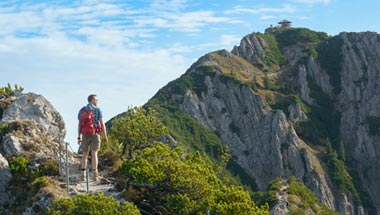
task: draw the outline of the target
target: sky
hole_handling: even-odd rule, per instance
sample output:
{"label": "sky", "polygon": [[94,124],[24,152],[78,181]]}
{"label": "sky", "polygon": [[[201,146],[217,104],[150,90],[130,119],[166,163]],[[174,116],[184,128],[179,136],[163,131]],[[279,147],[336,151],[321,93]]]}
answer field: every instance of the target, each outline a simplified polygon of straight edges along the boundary
{"label": "sky", "polygon": [[198,58],[212,51],[223,49],[231,50],[235,45],[239,45],[241,38],[253,32],[264,32],[266,28],[284,19],[292,21],[293,27],[303,27],[336,35],[342,32],[380,31],[380,1],[375,0],[190,0],[63,0],[0,0],[0,86],[5,86],[9,83],[19,85],[25,88],[24,92],[31,92],[43,95],[58,110],[65,120],[67,132],[66,140],[76,151],[77,123],[77,114],[79,109],[87,103],[86,99],[89,94],[97,94],[105,121],[133,106],[142,106],[161,88],[184,73]]}

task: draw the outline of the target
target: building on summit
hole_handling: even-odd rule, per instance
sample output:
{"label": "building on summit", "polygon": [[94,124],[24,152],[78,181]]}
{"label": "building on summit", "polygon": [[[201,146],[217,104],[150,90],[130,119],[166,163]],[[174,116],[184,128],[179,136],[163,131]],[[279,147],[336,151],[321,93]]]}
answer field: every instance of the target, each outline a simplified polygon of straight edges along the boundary
{"label": "building on summit", "polygon": [[269,25],[271,26],[265,30],[265,33],[269,33],[274,31],[287,29],[292,27],[291,24],[292,22],[288,20],[284,19],[282,21],[278,22],[279,25],[273,27],[273,25]]}
{"label": "building on summit", "polygon": [[291,24],[292,22],[285,19],[277,23],[281,25],[278,27],[283,28],[291,28]]}

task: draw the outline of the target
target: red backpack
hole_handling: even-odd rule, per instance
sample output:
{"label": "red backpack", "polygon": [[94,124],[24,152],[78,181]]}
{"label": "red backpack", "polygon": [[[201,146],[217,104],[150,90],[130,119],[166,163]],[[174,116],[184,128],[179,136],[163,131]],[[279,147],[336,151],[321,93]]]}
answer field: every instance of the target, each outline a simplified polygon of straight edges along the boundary
{"label": "red backpack", "polygon": [[80,111],[80,133],[83,134],[87,134],[91,135],[95,134],[96,130],[96,127],[94,123],[94,113],[92,108],[83,107]]}

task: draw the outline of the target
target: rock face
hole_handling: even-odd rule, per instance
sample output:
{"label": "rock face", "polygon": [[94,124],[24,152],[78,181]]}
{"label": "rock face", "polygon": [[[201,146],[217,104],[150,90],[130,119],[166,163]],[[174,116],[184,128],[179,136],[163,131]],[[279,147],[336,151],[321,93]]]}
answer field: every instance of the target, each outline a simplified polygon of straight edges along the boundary
{"label": "rock face", "polygon": [[58,143],[64,139],[65,133],[65,125],[63,120],[59,113],[55,109],[43,96],[30,93],[29,93],[18,96],[3,113],[2,119],[0,120],[0,124],[9,124],[11,132],[4,137],[3,151],[7,156],[20,155],[23,151],[23,147],[30,147],[38,149],[37,157],[41,158],[46,156],[57,157],[57,153]]}
{"label": "rock face", "polygon": [[340,109],[342,114],[340,130],[342,138],[346,148],[346,154],[353,168],[359,176],[362,185],[369,194],[378,214],[380,214],[380,163],[379,159],[380,153],[380,138],[379,133],[370,133],[370,118],[378,119],[380,116],[380,50],[380,35],[376,33],[367,32],[362,34],[348,33],[343,33],[338,36],[343,40],[342,51],[342,57],[340,77],[342,89],[338,96]]}
{"label": "rock face", "polygon": [[[19,92],[11,96],[3,96],[0,100],[2,117],[1,115],[0,125],[4,130],[0,131],[1,136],[0,159],[0,211],[4,212],[4,208],[17,202],[16,197],[10,190],[10,183],[12,176],[10,169],[9,164],[13,157],[22,156],[27,158],[29,162],[28,168],[39,166],[43,160],[51,159],[58,160],[58,150],[59,144],[63,142],[65,133],[64,121],[60,115],[50,103],[43,96],[32,93],[23,94]],[[48,201],[45,197],[44,201]]]}
{"label": "rock face", "polygon": [[[328,183],[325,172],[312,149],[305,144],[297,135],[292,126],[288,123],[286,115],[281,111],[272,111],[266,101],[260,95],[255,93],[250,87],[243,85],[238,85],[233,82],[223,82],[221,76],[224,75],[217,71],[214,76],[206,76],[205,83],[207,90],[199,97],[196,93],[189,91],[185,94],[181,109],[218,134],[223,143],[229,146],[232,157],[254,180],[260,190],[265,190],[270,182],[280,176],[284,177],[295,176],[299,178],[307,178],[310,185],[318,192],[323,203],[335,210],[334,197]],[[290,107],[292,120],[305,120],[305,116],[297,105]],[[200,60],[198,66],[208,65],[212,65],[216,63],[211,56],[207,56]],[[199,72],[196,67],[192,72]]]}
{"label": "rock face", "polygon": [[264,50],[267,46],[267,44],[265,40],[259,37],[255,37],[252,33],[243,38],[240,43],[240,46],[235,46],[232,51],[235,55],[240,56],[244,56],[245,59],[254,65],[257,65],[263,61],[265,61],[265,57]]}
{"label": "rock face", "polygon": [[[269,44],[262,38],[252,34],[243,38],[239,46],[234,47],[232,52],[222,51],[204,56],[189,69],[187,74],[204,74],[203,68],[212,66],[215,70],[215,74],[206,74],[203,82],[204,86],[203,92],[187,89],[179,108],[193,117],[219,135],[223,143],[229,146],[233,159],[253,178],[259,189],[266,189],[270,181],[280,176],[284,177],[293,176],[300,178],[315,193],[319,200],[330,208],[345,214],[380,214],[380,144],[380,66],[380,35],[376,33],[366,32],[364,33],[344,33],[320,42],[317,48],[319,56],[312,56],[309,45],[295,44],[283,47],[281,51],[287,59],[285,67],[278,65],[277,71],[272,72],[274,67],[266,74],[262,73],[263,81],[256,82],[263,87],[266,77],[284,81],[292,86],[291,92],[298,95],[302,102],[310,106],[319,107],[318,98],[314,96],[316,90],[330,99],[331,111],[338,113],[337,130],[333,135],[341,140],[341,156],[345,156],[345,164],[355,177],[356,189],[369,195],[368,202],[364,202],[366,209],[356,202],[351,191],[341,192],[329,173],[328,164],[322,159],[324,151],[302,139],[295,129],[295,124],[309,120],[299,103],[292,103],[280,110],[275,110],[270,107],[270,95],[277,93],[266,90],[254,90],[244,82],[259,74],[254,72],[269,61],[265,51]],[[228,78],[234,74],[240,81],[240,83]],[[247,66],[247,62],[253,67]]]}

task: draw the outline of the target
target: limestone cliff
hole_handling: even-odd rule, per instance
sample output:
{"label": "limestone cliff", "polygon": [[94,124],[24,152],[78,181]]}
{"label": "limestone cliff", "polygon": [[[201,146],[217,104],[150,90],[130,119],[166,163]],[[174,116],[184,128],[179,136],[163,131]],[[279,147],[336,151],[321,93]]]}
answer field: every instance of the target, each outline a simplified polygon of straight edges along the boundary
{"label": "limestone cliff", "polygon": [[365,191],[369,193],[371,202],[376,208],[376,213],[380,215],[380,185],[379,181],[380,171],[379,155],[380,149],[379,143],[380,141],[378,120],[380,115],[380,89],[379,85],[380,77],[380,35],[376,33],[367,32],[362,34],[348,33],[343,33],[338,36],[342,39],[341,52],[341,59],[340,64],[341,68],[339,77],[341,90],[337,95],[337,105],[341,114],[340,131],[342,139],[346,149],[346,154],[349,164],[355,171],[358,176]]}
{"label": "limestone cliff", "polygon": [[[254,180],[260,190],[265,190],[270,182],[280,176],[285,177],[295,176],[299,178],[308,178],[307,182],[319,194],[323,202],[334,209],[334,197],[328,183],[325,172],[316,156],[316,152],[302,141],[298,136],[283,111],[273,111],[263,96],[255,92],[247,85],[237,84],[231,79],[223,81],[226,75],[217,70],[215,74],[206,76],[204,82],[207,90],[199,96],[191,91],[187,92],[180,107],[183,111],[189,114],[218,134],[223,143],[229,146],[232,157]],[[223,53],[228,53],[226,50],[207,55],[199,60],[196,67],[188,72],[193,73],[203,72],[196,69],[205,65],[224,66],[217,63],[217,61],[224,58]],[[293,115],[303,115],[301,110],[296,111],[291,108],[300,106],[296,103],[290,106]],[[224,59],[228,61],[236,57]]]}
{"label": "limestone cliff", "polygon": [[379,95],[380,59],[380,35],[371,32],[359,33],[345,33],[332,37],[320,32],[314,32],[307,29],[288,29],[267,34],[253,33],[243,38],[239,46],[234,47],[232,52],[222,50],[208,54],[199,59],[183,76],[164,87],[151,101],[158,107],[168,107],[170,113],[176,108],[188,114],[216,134],[225,145],[229,146],[233,161],[237,163],[261,190],[265,190],[270,182],[278,177],[296,176],[313,191],[321,202],[330,208],[344,214],[380,214],[380,189],[378,180],[380,172],[378,158],[380,151],[379,141],[380,129]]}

